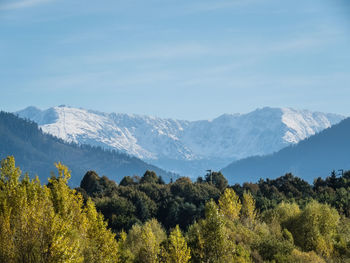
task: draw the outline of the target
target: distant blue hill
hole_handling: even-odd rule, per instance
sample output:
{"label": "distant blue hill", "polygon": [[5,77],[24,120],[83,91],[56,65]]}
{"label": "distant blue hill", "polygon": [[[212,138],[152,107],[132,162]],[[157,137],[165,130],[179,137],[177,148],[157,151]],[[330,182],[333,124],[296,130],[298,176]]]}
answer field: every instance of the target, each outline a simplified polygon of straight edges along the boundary
{"label": "distant blue hill", "polygon": [[332,170],[338,171],[339,169],[350,170],[350,118],[347,118],[338,124],[304,140],[295,145],[287,147],[273,154],[264,156],[257,156],[244,159],[234,162],[222,169],[222,172],[228,180],[230,184],[246,182],[255,182],[262,178],[275,178],[290,172],[297,176],[302,178],[310,182],[315,178],[329,176]]}
{"label": "distant blue hill", "polygon": [[36,173],[44,184],[50,176],[50,172],[55,171],[54,163],[59,161],[68,166],[72,172],[72,176],[70,182],[71,186],[78,186],[85,173],[89,170],[94,170],[99,174],[108,176],[111,180],[120,181],[124,176],[143,175],[146,170],[152,170],[164,178],[167,182],[173,175],[155,166],[150,165],[139,159],[126,154],[113,151],[108,151],[101,148],[84,145],[70,144],[49,134],[45,134],[39,129],[37,124],[31,121],[22,119],[12,113],[0,112],[0,158],[2,159],[9,155],[14,155],[17,164],[23,172],[28,172],[32,178]]}

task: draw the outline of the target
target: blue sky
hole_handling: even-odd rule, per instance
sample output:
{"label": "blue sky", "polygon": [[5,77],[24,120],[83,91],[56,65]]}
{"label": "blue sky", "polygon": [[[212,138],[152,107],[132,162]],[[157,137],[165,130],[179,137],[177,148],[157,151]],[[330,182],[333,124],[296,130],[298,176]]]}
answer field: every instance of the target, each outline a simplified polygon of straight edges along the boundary
{"label": "blue sky", "polygon": [[110,112],[136,113],[190,120],[213,118],[224,113],[247,112],[263,106],[290,107],[350,115],[350,6],[347,0],[295,0],[291,1],[269,0],[152,0],[145,1],[133,0],[122,1],[114,0],[96,1],[80,0],[0,0],[0,104],[2,110],[15,111],[30,105],[45,108],[62,104]]}

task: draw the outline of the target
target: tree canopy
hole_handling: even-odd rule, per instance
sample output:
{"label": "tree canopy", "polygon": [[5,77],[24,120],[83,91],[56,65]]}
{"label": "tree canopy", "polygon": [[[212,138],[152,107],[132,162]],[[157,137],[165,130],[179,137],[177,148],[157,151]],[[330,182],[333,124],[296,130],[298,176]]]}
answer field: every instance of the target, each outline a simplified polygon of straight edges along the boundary
{"label": "tree canopy", "polygon": [[42,185],[38,178],[30,179],[28,174],[22,175],[12,156],[1,161],[0,174],[0,262],[12,263],[27,262],[95,262],[154,263],[158,262],[177,263],[273,262],[277,263],[296,262],[350,262],[350,220],[348,216],[349,199],[347,193],[349,185],[349,172],[345,172],[341,177],[333,175],[325,179],[317,178],[313,186],[290,174],[273,180],[260,180],[257,184],[249,183],[241,185],[227,186],[219,172],[215,176],[193,182],[188,178],[180,178],[174,182],[167,184],[152,171],[146,171],[142,177],[125,177],[120,185],[92,171],[87,172],[82,181],[80,188],[72,189],[68,186],[70,172],[67,167],[60,163],[56,164],[57,174],[50,177],[47,185]]}
{"label": "tree canopy", "polygon": [[27,174],[21,178],[21,170],[15,166],[15,161],[13,157],[8,157],[1,162],[0,175],[0,262],[14,263],[19,262],[33,263],[42,262],[117,262],[118,247],[113,233],[106,228],[107,224],[103,219],[103,215],[97,212],[94,204],[89,198],[85,205],[82,196],[67,186],[70,175],[68,168],[60,163],[56,164],[58,171],[58,176],[52,176],[47,186],[41,184],[38,178],[31,180]]}

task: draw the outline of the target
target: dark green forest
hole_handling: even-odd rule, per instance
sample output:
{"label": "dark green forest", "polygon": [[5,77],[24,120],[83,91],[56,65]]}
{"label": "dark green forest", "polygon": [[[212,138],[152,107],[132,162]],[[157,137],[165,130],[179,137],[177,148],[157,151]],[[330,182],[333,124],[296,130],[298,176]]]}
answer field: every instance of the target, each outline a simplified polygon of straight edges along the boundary
{"label": "dark green forest", "polygon": [[[256,183],[247,183],[229,186],[224,176],[219,172],[211,172],[193,182],[188,178],[184,177],[167,184],[152,171],[146,171],[142,177],[124,177],[119,185],[105,177],[99,177],[94,171],[89,171],[85,175],[78,190],[87,201],[91,197],[96,205],[97,210],[103,214],[113,232],[121,239],[124,234],[126,245],[133,256],[121,262],[140,262],[134,253],[135,231],[140,231],[148,224],[158,224],[165,236],[179,225],[191,251],[191,262],[347,262],[350,250],[350,224],[349,220],[350,208],[350,172],[346,171],[338,177],[334,171],[326,179],[316,178],[312,185],[290,173],[276,179],[262,179]],[[161,249],[165,238],[158,244]]]}
{"label": "dark green forest", "polygon": [[275,208],[282,203],[296,203],[301,209],[314,200],[323,204],[328,204],[335,208],[340,215],[350,217],[350,171],[346,171],[339,177],[334,171],[325,179],[317,178],[312,185],[290,173],[273,180],[268,179],[253,183],[236,184],[230,187],[221,172],[213,172],[193,182],[188,177],[182,177],[174,182],[167,184],[152,171],[146,171],[142,177],[124,177],[119,185],[104,176],[100,177],[94,171],[90,171],[85,174],[80,186],[77,190],[83,195],[85,199],[92,198],[96,204],[98,210],[108,219],[109,225],[113,231],[117,233],[123,229],[128,230],[136,223],[143,223],[155,217],[167,230],[179,225],[182,230],[187,230],[190,225],[204,216],[206,203],[211,200],[218,201],[225,189],[230,188],[242,199],[245,192],[249,192],[255,200],[256,210],[262,213]]}

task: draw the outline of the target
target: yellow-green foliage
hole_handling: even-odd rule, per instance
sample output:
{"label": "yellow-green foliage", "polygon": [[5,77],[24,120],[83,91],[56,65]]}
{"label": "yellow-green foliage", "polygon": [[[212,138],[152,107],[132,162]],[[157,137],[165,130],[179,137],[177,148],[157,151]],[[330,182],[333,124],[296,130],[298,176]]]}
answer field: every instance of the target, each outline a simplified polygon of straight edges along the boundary
{"label": "yellow-green foliage", "polygon": [[148,221],[142,226],[138,225],[134,225],[129,232],[125,241],[123,244],[124,250],[129,251],[127,260],[121,262],[135,262],[154,263],[159,262],[160,258],[160,245],[166,238],[165,232],[160,224],[154,219]]}
{"label": "yellow-green foliage", "polygon": [[279,223],[288,225],[291,221],[293,221],[300,215],[301,211],[299,207],[296,203],[289,203],[281,202],[274,210],[274,212],[275,216]]}
{"label": "yellow-green foliage", "polygon": [[43,186],[37,178],[32,180],[26,175],[21,179],[21,170],[17,168],[13,157],[8,157],[1,162],[0,173],[0,262],[9,263],[91,263],[156,263],[160,262],[169,263],[229,263],[234,262],[245,263],[252,262],[301,263],[350,262],[350,220],[344,216],[340,217],[337,211],[326,204],[310,201],[303,209],[294,203],[283,202],[262,214],[257,213],[253,196],[248,192],[243,192],[242,203],[232,189],[227,188],[217,202],[211,200],[205,204],[205,216],[190,226],[184,237],[178,225],[171,231],[168,237],[159,222],[155,219],[148,220],[142,225],[136,224],[126,233],[122,231],[117,242],[113,233],[107,229],[107,224],[96,210],[94,203],[89,199],[84,203],[81,195],[67,186],[70,175],[69,169],[60,163],[56,164],[58,171],[58,177],[51,177],[47,186]]}
{"label": "yellow-green foliage", "polygon": [[294,249],[291,254],[286,256],[280,255],[279,255],[275,258],[277,259],[276,262],[287,263],[326,263],[326,262],[322,257],[318,256],[315,252],[311,251],[312,252],[303,252],[296,249]]}
{"label": "yellow-green foliage", "polygon": [[254,222],[256,217],[255,202],[255,201],[253,197],[250,192],[244,192],[243,196],[242,209],[242,213],[241,215],[242,221],[251,226]]}
{"label": "yellow-green foliage", "polygon": [[178,225],[177,225],[174,230],[172,230],[169,236],[167,246],[166,244],[165,261],[167,263],[188,263],[191,257],[190,252],[190,248],[188,248],[187,243],[181,232],[181,231]]}
{"label": "yellow-green foliage", "polygon": [[138,262],[151,263],[157,263],[159,258],[160,248],[159,244],[156,239],[156,235],[154,234],[150,225],[146,224],[143,229],[141,233],[141,240],[142,244],[141,248],[139,252]]}
{"label": "yellow-green foliage", "polygon": [[[282,229],[291,229],[295,221],[298,217],[300,215],[301,211],[299,207],[296,203],[289,203],[281,202],[276,208],[266,211],[262,214],[263,221],[264,221],[269,224],[269,228],[271,233],[276,236],[281,237],[283,233],[282,234]],[[294,236],[290,237],[288,238],[294,238],[292,237]]]}
{"label": "yellow-green foliage", "polygon": [[229,251],[230,245],[226,237],[225,228],[225,223],[223,217],[219,212],[217,206],[213,200],[211,200],[206,204],[205,215],[205,219],[200,220],[199,222],[195,224],[189,229],[188,236],[189,244],[191,245],[192,259],[193,262],[229,262]]}
{"label": "yellow-green foliage", "polygon": [[249,252],[243,244],[237,244],[235,237],[235,224],[231,221],[231,217],[226,217],[220,212],[215,202],[212,200],[206,204],[205,214],[205,218],[196,223],[189,228],[188,235],[188,242],[191,247],[192,257],[192,262],[211,262],[215,263],[232,262],[251,262]]}
{"label": "yellow-green foliage", "polygon": [[126,232],[122,231],[120,234],[120,237],[118,241],[118,257],[120,262],[125,263],[129,263],[133,262],[134,257],[133,254],[129,248],[127,242],[127,236]]}
{"label": "yellow-green foliage", "polygon": [[309,204],[306,207],[295,221],[295,223],[291,231],[293,234],[296,245],[300,246],[303,250],[307,251],[311,251],[313,250],[319,254],[327,258],[331,256],[333,252],[334,246],[334,239],[336,235],[340,217],[338,213],[335,209],[330,207],[329,205],[323,204],[314,201]]}
{"label": "yellow-green foliage", "polygon": [[117,244],[112,233],[106,229],[106,225],[101,215],[97,213],[92,201],[88,201],[87,206],[83,205],[82,197],[66,185],[70,175],[68,169],[60,163],[56,165],[60,176],[51,178],[48,186],[42,186],[37,178],[31,181],[27,175],[20,181],[21,171],[15,165],[14,157],[8,157],[1,162],[0,175],[0,262],[14,263],[21,262],[31,263],[70,262],[117,262]]}
{"label": "yellow-green foliage", "polygon": [[[350,240],[346,236],[350,233],[349,222],[343,220],[340,224],[340,217],[337,211],[326,204],[321,204],[315,201],[311,201],[304,209],[300,209],[298,205],[294,203],[281,203],[275,208],[264,213],[262,217],[268,224],[270,231],[270,237],[260,243],[261,253],[267,255],[270,259],[274,258],[278,262],[345,262],[349,257],[348,251]],[[282,246],[276,250],[279,244],[293,244],[295,248],[292,253],[279,253],[276,251],[283,251]],[[272,245],[267,249],[269,243]],[[274,239],[274,243],[270,242]]]}
{"label": "yellow-green foliage", "polygon": [[219,206],[220,212],[221,213],[228,218],[232,220],[235,220],[239,218],[240,211],[242,206],[238,196],[236,194],[233,189],[229,188],[227,188],[221,196],[218,202],[219,202]]}

